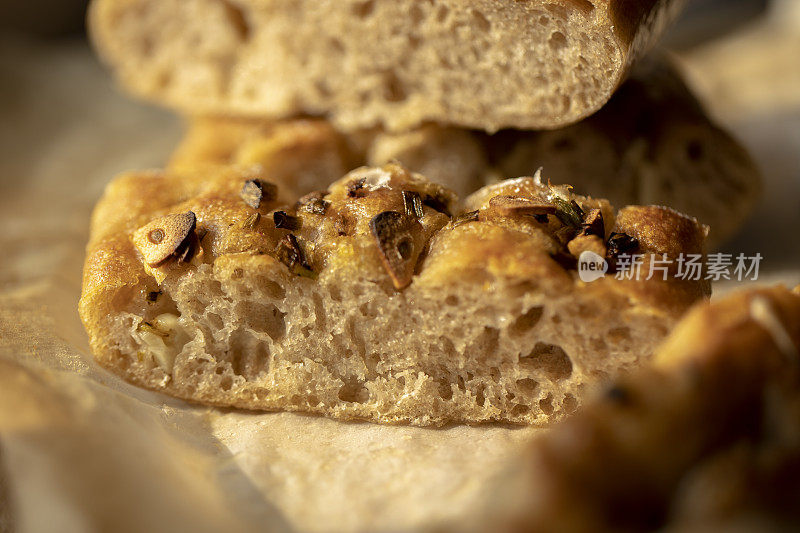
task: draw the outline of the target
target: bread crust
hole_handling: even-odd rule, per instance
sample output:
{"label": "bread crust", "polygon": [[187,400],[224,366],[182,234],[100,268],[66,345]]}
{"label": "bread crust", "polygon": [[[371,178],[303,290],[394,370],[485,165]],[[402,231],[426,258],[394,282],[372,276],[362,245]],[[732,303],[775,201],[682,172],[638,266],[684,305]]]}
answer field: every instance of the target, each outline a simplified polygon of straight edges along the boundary
{"label": "bread crust", "polygon": [[277,118],[306,114],[329,116],[340,129],[351,130],[379,126],[399,132],[431,121],[491,131],[503,128],[550,129],[573,123],[597,111],[611,97],[637,59],[646,52],[683,5],[683,0],[531,0],[524,2],[504,0],[437,0],[426,4],[408,0],[345,0],[322,4],[304,0],[251,0],[221,3],[208,0],[94,0],[88,20],[93,42],[105,61],[112,66],[120,83],[133,94],[192,114],[218,113]]}
{"label": "bread crust", "polygon": [[[692,219],[663,208],[624,208],[616,217],[608,202],[577,196],[564,187],[551,188],[529,178],[506,182],[484,200],[472,199],[479,212],[457,217],[456,195],[396,164],[380,168],[362,168],[346,176],[321,193],[284,206],[279,195],[254,209],[239,197],[243,182],[268,178],[259,167],[212,167],[187,173],[154,171],[125,174],[112,182],[94,212],[79,309],[98,362],[134,383],[202,403],[269,410],[280,409],[316,412],[338,417],[434,426],[453,421],[478,422],[496,420],[540,424],[566,415],[601,376],[636,365],[691,303],[709,294],[708,282],[665,279],[616,280],[612,275],[587,284],[579,280],[565,243],[579,228],[569,229],[554,215],[541,220],[499,211],[490,201],[499,194],[515,194],[545,202],[554,194],[574,201],[583,210],[598,209],[607,215],[601,242],[613,231],[630,233],[647,259],[651,254],[702,253],[705,229]],[[196,217],[200,244],[196,256],[156,266],[144,264],[131,236],[140,228],[165,215],[191,211]],[[375,219],[390,211],[404,221],[395,237],[404,239],[399,263],[389,261]],[[496,391],[512,382],[532,397],[512,400]],[[597,353],[586,342],[618,323],[616,336],[596,341]],[[216,339],[215,333],[232,329],[250,348],[237,348],[235,338]],[[420,218],[408,214],[407,197],[420,200]],[[166,315],[185,337],[158,328]],[[553,406],[538,408],[546,394]],[[562,319],[554,313],[577,313]]]}

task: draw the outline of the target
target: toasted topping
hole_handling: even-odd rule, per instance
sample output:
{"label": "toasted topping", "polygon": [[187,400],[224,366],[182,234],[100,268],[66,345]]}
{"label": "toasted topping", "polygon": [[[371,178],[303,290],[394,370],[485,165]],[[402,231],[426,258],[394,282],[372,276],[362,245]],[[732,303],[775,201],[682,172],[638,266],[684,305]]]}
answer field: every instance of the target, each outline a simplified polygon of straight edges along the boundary
{"label": "toasted topping", "polygon": [[582,226],[583,222],[584,214],[580,206],[573,200],[568,201],[559,196],[554,194],[551,199],[551,200],[556,208],[555,214],[558,219],[564,224],[574,228],[578,228]]}
{"label": "toasted topping", "polygon": [[191,234],[184,242],[174,254],[179,262],[189,262],[193,257],[199,243],[199,242],[195,234]]}
{"label": "toasted topping", "polygon": [[367,192],[364,188],[367,179],[362,177],[354,180],[348,185],[348,197],[361,197],[365,196]]}
{"label": "toasted topping", "polygon": [[582,225],[581,235],[586,235],[584,236],[593,235],[599,237],[602,239],[605,237],[605,227],[602,213],[600,209],[592,209],[586,213]]}
{"label": "toasted topping", "polygon": [[452,219],[451,223],[452,227],[457,227],[463,224],[480,220],[479,219],[479,210],[471,211],[459,215]]}
{"label": "toasted topping", "polygon": [[494,209],[500,214],[506,216],[541,215],[556,214],[556,207],[551,204],[543,202],[540,200],[523,197],[499,195],[490,199],[489,206]]}
{"label": "toasted topping", "polygon": [[149,322],[143,320],[137,327],[137,331],[142,332],[146,332],[164,338],[170,334],[157,328]]}
{"label": "toasted topping", "polygon": [[240,196],[248,206],[254,209],[258,209],[262,202],[266,202],[271,201],[277,198],[278,187],[274,184],[260,179],[252,179],[245,182],[240,192]]}
{"label": "toasted topping", "polygon": [[624,233],[612,232],[607,243],[608,256],[615,257],[622,253],[630,253],[634,251],[638,248],[639,244],[638,240]]}
{"label": "toasted topping", "polygon": [[142,255],[146,264],[152,267],[160,265],[172,256],[183,258],[189,248],[193,248],[192,243],[188,237],[193,234],[196,224],[196,217],[193,212],[189,211],[185,213],[168,215],[152,221],[135,232],[133,236],[133,243]]}
{"label": "toasted topping", "polygon": [[449,217],[453,216],[447,206],[447,202],[438,196],[426,195],[423,200],[423,204],[439,212],[444,214]]}
{"label": "toasted topping", "polygon": [[242,228],[252,230],[257,226],[261,218],[260,213],[255,212],[248,216],[242,224]]}
{"label": "toasted topping", "polygon": [[414,217],[394,211],[385,211],[375,216],[370,222],[370,229],[377,242],[383,264],[393,281],[395,288],[399,290],[407,286],[411,281],[420,250],[415,246],[415,239],[414,232],[420,229],[419,224]]}
{"label": "toasted topping", "polygon": [[306,259],[305,255],[300,247],[296,238],[293,234],[289,234],[279,241],[275,251],[276,258],[288,267],[294,274],[308,276],[314,272]]}
{"label": "toasted topping", "polygon": [[638,240],[624,233],[612,232],[607,242],[606,249],[607,247],[606,255],[611,271],[616,271],[617,267],[617,259],[620,254],[629,254],[635,252],[639,245]]}
{"label": "toasted topping", "polygon": [[300,228],[300,219],[289,214],[284,211],[275,211],[273,214],[273,220],[276,228],[286,229],[292,231],[296,230]]}
{"label": "toasted topping", "polygon": [[417,219],[421,219],[423,216],[423,202],[418,192],[404,190],[402,191],[405,213],[406,215],[411,216]]}
{"label": "toasted topping", "polygon": [[296,209],[305,211],[313,214],[324,215],[331,203],[325,200],[324,201],[324,196],[328,194],[328,191],[314,191],[300,198],[296,204]]}

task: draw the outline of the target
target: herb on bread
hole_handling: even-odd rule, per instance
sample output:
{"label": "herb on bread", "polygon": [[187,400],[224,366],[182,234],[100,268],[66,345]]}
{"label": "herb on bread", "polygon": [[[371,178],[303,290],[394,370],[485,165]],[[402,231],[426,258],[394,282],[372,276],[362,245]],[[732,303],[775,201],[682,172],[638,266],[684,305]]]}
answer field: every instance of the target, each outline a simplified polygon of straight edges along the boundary
{"label": "herb on bread", "polygon": [[299,229],[301,225],[300,219],[294,216],[290,215],[283,210],[273,212],[273,221],[276,228],[282,229],[286,229],[290,231],[294,231]]}
{"label": "herb on bread", "polygon": [[260,179],[252,179],[245,182],[240,192],[240,196],[248,206],[254,209],[258,209],[262,202],[266,202],[271,201],[277,198],[277,185]]}
{"label": "herb on bread", "polygon": [[421,197],[419,193],[414,191],[403,190],[402,194],[404,205],[405,215],[412,216],[418,220],[422,218],[424,214],[423,209],[423,205]]}
{"label": "herb on bread", "polygon": [[394,211],[385,211],[373,217],[370,223],[370,229],[377,243],[383,265],[392,279],[395,288],[399,290],[407,286],[411,281],[419,253],[415,246],[414,232],[420,229],[419,223],[411,216]]}

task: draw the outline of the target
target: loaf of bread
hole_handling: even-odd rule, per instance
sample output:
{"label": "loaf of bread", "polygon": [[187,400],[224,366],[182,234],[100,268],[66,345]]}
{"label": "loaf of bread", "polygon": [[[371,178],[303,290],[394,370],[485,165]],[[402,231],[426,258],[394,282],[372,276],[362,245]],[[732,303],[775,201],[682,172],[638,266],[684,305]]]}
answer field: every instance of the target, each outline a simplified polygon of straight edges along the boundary
{"label": "loaf of bread", "polygon": [[433,122],[492,131],[509,127],[528,129],[554,128],[575,122],[598,110],[620,85],[634,61],[647,50],[684,2],[680,0],[342,0],[321,2],[313,0],[94,0],[90,13],[90,30],[97,50],[113,69],[122,86],[134,94],[192,114],[220,113],[275,118],[306,114],[328,116],[344,131],[379,126],[394,132]]}
{"label": "loaf of bread", "polygon": [[[538,441],[498,484],[485,521],[496,531],[796,531],[800,525],[800,381],[800,290],[776,287],[738,292],[715,303],[698,305],[677,327],[657,353],[650,368],[641,369],[611,385],[577,415],[558,426]],[[517,494],[508,494],[512,484]]]}
{"label": "loaf of bread", "polygon": [[394,159],[465,197],[484,185],[498,181],[501,177],[533,175],[540,166],[552,183],[570,183],[585,194],[608,199],[614,205],[665,205],[697,218],[710,227],[709,246],[717,245],[736,232],[752,211],[762,187],[759,172],[745,150],[729,135],[709,119],[674,69],[661,57],[644,62],[603,109],[580,123],[554,131],[534,132],[507,130],[491,135],[471,130],[429,124],[405,133],[391,133],[375,129],[345,134],[320,118],[271,121],[205,117],[193,118],[187,135],[172,157],[171,168],[188,170],[207,164],[261,164],[266,174],[291,187],[297,196],[326,187],[333,176],[339,176],[360,165],[381,165]]}
{"label": "loaf of bread", "polygon": [[[550,187],[533,178],[521,178],[481,190],[465,202],[470,211],[460,212],[453,193],[394,163],[380,168],[359,168],[321,191],[285,203],[279,188],[255,167],[210,167],[204,172],[133,172],[113,180],[94,213],[79,309],[98,362],[131,382],[196,402],[253,409],[307,411],[340,418],[423,425],[493,421],[544,424],[574,410],[594,384],[649,357],[657,343],[692,303],[708,295],[708,282],[676,278],[674,268],[648,276],[648,268],[656,259],[703,252],[704,226],[665,207],[626,207],[615,214],[608,202],[574,195],[567,187]],[[588,250],[607,258],[612,272],[623,252],[642,254],[641,277],[608,275],[587,283],[579,279],[575,260]]]}

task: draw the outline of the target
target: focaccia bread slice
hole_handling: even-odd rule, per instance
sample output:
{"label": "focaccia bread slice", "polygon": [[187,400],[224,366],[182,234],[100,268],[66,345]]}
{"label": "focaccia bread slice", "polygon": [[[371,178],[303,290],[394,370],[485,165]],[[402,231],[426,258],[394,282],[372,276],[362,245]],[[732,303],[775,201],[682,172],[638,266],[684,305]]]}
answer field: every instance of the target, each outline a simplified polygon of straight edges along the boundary
{"label": "focaccia bread slice", "polygon": [[219,117],[198,117],[191,119],[187,135],[174,153],[170,165],[173,169],[187,169],[206,164],[261,164],[265,172],[300,195],[326,187],[330,179],[360,165],[381,165],[394,159],[463,196],[503,177],[533,175],[540,166],[552,183],[570,183],[585,194],[606,198],[614,205],[665,205],[694,217],[710,227],[709,246],[717,246],[735,233],[749,216],[761,193],[760,173],[743,146],[711,121],[673,67],[664,58],[655,58],[640,66],[602,110],[578,124],[554,131],[534,132],[507,130],[491,135],[471,130],[429,124],[407,132],[393,133],[375,129],[346,134],[322,119],[298,119],[282,121],[247,120]]}
{"label": "focaccia bread slice", "polygon": [[575,122],[599,109],[609,99],[637,58],[650,47],[684,2],[680,0],[342,0],[322,2],[311,0],[96,0],[91,4],[89,26],[97,50],[113,69],[122,86],[137,95],[189,113],[219,113],[276,118],[305,114],[329,116],[342,130],[379,126],[397,132],[431,121],[491,131],[509,127],[525,129],[554,128]]}
{"label": "focaccia bread slice", "polygon": [[[494,421],[542,424],[573,411],[593,385],[646,359],[686,308],[709,293],[707,281],[675,278],[675,269],[646,276],[652,260],[702,253],[705,229],[695,220],[661,207],[627,207],[615,213],[607,201],[577,196],[565,187],[550,187],[533,178],[515,179],[482,191],[468,200],[469,212],[457,213],[455,194],[396,164],[378,168],[360,168],[322,190],[285,203],[259,167],[210,167],[204,172],[133,172],[111,182],[93,215],[80,311],[98,362],[131,382],[196,402],[253,409],[306,411],[340,418],[423,425]],[[623,253],[639,253],[643,259],[640,279],[618,279],[611,274],[591,282],[580,281],[575,259],[588,250],[606,258],[612,270]]]}
{"label": "focaccia bread slice", "polygon": [[742,291],[710,304],[700,304],[687,315],[657,352],[652,365],[610,385],[580,413],[534,443],[508,475],[500,476],[484,522],[471,521],[467,528],[490,524],[495,531],[795,531],[800,525],[800,476],[800,288],[775,287]]}

